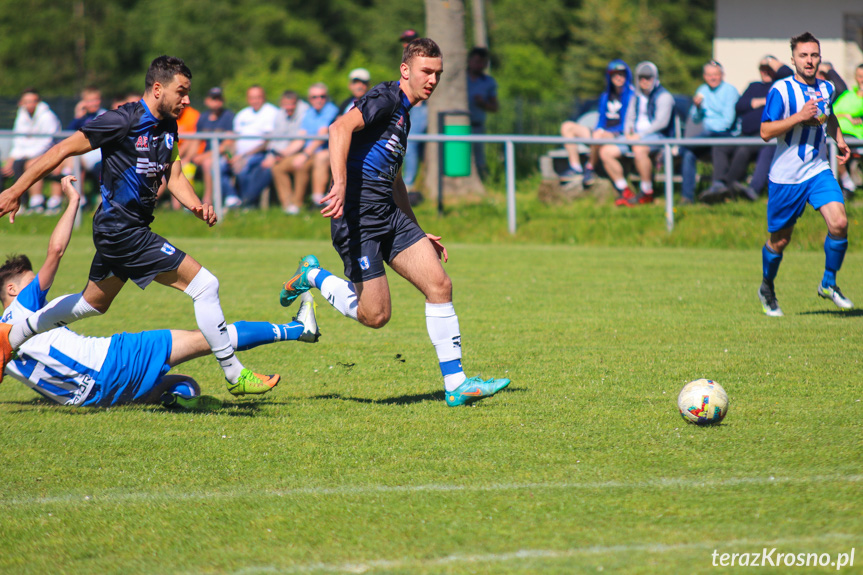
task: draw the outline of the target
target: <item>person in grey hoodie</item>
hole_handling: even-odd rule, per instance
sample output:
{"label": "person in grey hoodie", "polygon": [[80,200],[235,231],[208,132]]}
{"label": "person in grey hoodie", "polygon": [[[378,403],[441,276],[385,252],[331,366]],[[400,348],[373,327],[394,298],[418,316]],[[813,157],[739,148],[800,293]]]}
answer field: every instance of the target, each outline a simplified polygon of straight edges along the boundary
{"label": "person in grey hoodie", "polygon": [[[635,97],[631,102],[631,108],[626,117],[623,139],[627,144],[618,143],[605,145],[600,148],[599,154],[605,169],[616,188],[623,190],[622,196],[614,203],[619,206],[631,206],[653,202],[652,163],[650,153],[659,149],[657,145],[651,143],[673,135],[674,123],[674,98],[660,83],[656,64],[645,60],[635,67],[636,85]],[[631,147],[634,156],[635,166],[641,180],[639,194],[633,194],[628,185],[620,158],[629,151]]]}

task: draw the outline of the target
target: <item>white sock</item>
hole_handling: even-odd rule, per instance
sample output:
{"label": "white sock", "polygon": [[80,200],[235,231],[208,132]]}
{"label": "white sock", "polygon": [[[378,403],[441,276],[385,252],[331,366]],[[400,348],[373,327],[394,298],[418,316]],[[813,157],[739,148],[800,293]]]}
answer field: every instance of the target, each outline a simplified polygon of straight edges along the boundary
{"label": "white sock", "polygon": [[570,168],[577,172],[583,171],[583,168],[581,164],[574,164],[571,162],[569,162]]}
{"label": "white sock", "polygon": [[64,326],[77,320],[101,314],[84,299],[82,294],[78,293],[59,297],[51,301],[43,308],[12,328],[9,337],[12,348],[16,349],[29,339],[38,333],[43,333],[52,329]]}
{"label": "white sock", "polygon": [[[334,308],[347,317],[357,320],[357,298],[353,284],[330,273],[321,283],[320,292]],[[309,272],[309,281],[313,281],[322,270],[313,270]]]}
{"label": "white sock", "polygon": [[622,191],[629,186],[628,185],[626,178],[622,178],[617,180],[616,179],[613,183],[613,184],[618,191]]}
{"label": "white sock", "polygon": [[641,191],[645,194],[652,194],[653,192],[653,186],[652,182],[648,181],[641,181],[640,186]]}
{"label": "white sock", "polygon": [[842,187],[847,190],[852,190],[856,189],[856,185],[848,172],[847,172],[842,175],[841,180]]}
{"label": "white sock", "polygon": [[442,304],[436,304],[426,303],[426,320],[428,333],[436,351],[444,380],[445,391],[453,391],[466,380],[461,364],[462,355],[460,333],[458,319],[455,313],[453,302]]}
{"label": "white sock", "polygon": [[41,195],[30,196],[28,206],[31,209],[43,206],[45,202],[44,197]]}
{"label": "white sock", "polygon": [[236,384],[244,367],[237,358],[229,336],[226,322],[220,304],[218,291],[219,287],[218,279],[206,269],[202,267],[184,291],[193,299],[196,319],[198,326],[223,370],[228,381]]}

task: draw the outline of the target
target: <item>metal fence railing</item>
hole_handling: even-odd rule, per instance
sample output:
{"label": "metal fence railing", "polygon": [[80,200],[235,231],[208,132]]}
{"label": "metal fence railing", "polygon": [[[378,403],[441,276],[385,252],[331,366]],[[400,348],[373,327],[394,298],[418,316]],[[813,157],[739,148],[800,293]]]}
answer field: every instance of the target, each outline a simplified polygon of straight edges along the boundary
{"label": "metal fence railing", "polygon": [[[512,234],[516,234],[516,175],[515,146],[544,144],[559,145],[574,143],[590,145],[616,143],[613,139],[569,139],[558,136],[502,135],[463,135],[451,136],[436,134],[418,134],[410,136],[412,140],[442,144],[446,142],[492,143],[503,144],[506,170],[506,189],[508,230]],[[649,142],[651,146],[663,146],[666,204],[665,217],[668,233],[674,229],[674,213],[673,180],[670,176],[674,174],[673,151],[680,146],[695,147],[734,146],[765,146],[774,144],[755,137],[730,137],[726,138],[672,138]],[[213,201],[215,210],[220,220],[224,214],[219,155],[218,149],[222,140],[261,139],[261,136],[241,136],[226,132],[183,134],[183,139],[208,141],[213,155],[212,167]],[[830,163],[835,176],[837,168],[837,148],[835,142],[828,138]],[[10,130],[0,130],[0,141],[9,140],[17,135],[34,135],[30,134],[17,134]],[[853,148],[863,146],[863,140],[848,138],[847,143]],[[80,177],[81,163],[75,157],[74,174]],[[303,136],[308,140],[327,140],[327,136]],[[269,136],[267,140],[292,140],[297,138]],[[73,134],[70,132],[58,132],[54,137],[60,138]]]}

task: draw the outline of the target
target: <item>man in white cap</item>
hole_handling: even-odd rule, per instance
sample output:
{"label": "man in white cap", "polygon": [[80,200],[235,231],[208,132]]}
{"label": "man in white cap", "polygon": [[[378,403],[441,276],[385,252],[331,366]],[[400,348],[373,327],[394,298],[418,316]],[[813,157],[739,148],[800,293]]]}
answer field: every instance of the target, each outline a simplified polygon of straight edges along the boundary
{"label": "man in white cap", "polygon": [[339,107],[339,116],[345,114],[352,108],[358,100],[368,92],[370,85],[370,74],[368,70],[364,68],[357,68],[350,71],[348,76],[349,80],[349,89],[351,96],[344,100]]}

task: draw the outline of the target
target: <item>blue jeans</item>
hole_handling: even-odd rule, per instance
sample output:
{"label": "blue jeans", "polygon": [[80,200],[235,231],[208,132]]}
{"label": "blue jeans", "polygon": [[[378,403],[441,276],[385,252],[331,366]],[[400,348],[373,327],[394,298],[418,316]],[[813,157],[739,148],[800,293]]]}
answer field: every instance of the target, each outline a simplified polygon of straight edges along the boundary
{"label": "blue jeans", "polygon": [[[411,190],[417,177],[421,152],[424,148],[424,143],[413,141],[409,139],[404,157],[402,171],[402,176],[407,189]],[[418,134],[422,134],[426,133],[428,120],[428,105],[424,104],[420,106],[412,108],[410,112],[411,124],[411,133]]]}
{"label": "blue jeans", "polygon": [[[680,152],[682,159],[682,197],[691,201],[695,200],[694,195],[696,182],[697,166],[697,158],[696,151],[705,149],[701,147],[693,148],[681,147]],[[703,138],[717,138],[731,136],[730,131],[726,131],[719,132],[706,131],[696,137]]]}
{"label": "blue jeans", "polygon": [[266,156],[266,152],[260,152],[249,157],[245,165],[236,178],[240,197],[243,201],[243,205],[249,207],[257,205],[259,199],[264,188],[270,185],[272,178],[270,170],[260,166]]}

